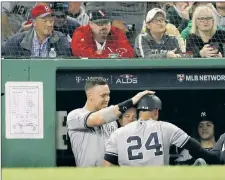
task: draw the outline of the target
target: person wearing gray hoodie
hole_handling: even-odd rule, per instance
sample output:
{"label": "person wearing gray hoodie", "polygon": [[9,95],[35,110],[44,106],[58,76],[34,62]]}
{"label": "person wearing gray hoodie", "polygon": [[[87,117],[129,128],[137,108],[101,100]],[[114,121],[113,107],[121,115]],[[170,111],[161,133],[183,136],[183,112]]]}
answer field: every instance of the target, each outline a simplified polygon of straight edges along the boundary
{"label": "person wearing gray hoodie", "polygon": [[135,48],[134,46],[135,52],[137,57],[144,58],[151,58],[155,59],[162,58],[177,58],[181,57],[180,53],[182,53],[179,46],[178,41],[175,36],[168,35],[166,32],[166,14],[162,9],[156,8],[154,8],[148,12],[146,19],[146,32],[144,33],[140,33],[137,37],[135,41]]}

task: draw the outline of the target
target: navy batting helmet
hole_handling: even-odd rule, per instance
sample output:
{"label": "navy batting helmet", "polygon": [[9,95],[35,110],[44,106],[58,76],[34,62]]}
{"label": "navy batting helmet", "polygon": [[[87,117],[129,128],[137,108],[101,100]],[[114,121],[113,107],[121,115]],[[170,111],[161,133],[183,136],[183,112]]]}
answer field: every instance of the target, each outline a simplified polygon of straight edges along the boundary
{"label": "navy batting helmet", "polygon": [[155,95],[146,95],[144,96],[140,99],[140,100],[137,105],[137,110],[140,110],[151,111],[155,109],[161,109],[162,107],[162,103],[160,99]]}

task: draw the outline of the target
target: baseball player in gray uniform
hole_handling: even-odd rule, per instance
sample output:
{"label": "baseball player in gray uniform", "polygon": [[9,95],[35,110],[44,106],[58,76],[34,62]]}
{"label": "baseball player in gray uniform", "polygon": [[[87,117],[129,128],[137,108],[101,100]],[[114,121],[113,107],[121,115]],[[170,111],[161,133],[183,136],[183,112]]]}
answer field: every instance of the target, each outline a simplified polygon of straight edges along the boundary
{"label": "baseball player in gray uniform", "polygon": [[67,117],[67,126],[73,152],[75,157],[76,165],[79,167],[102,166],[104,158],[105,146],[112,132],[113,132],[117,129],[117,125],[116,121],[127,109],[132,107],[139,101],[141,97],[147,94],[153,94],[153,91],[144,91],[139,93],[132,98],[117,105],[107,107],[110,99],[110,91],[106,82],[103,78],[95,77],[88,79],[85,86],[85,90],[87,98],[86,105],[82,108],[76,109],[70,112]]}
{"label": "baseball player in gray uniform", "polygon": [[219,152],[221,152],[220,158],[221,162],[221,164],[225,164],[225,133],[223,134],[222,134],[217,142],[213,148],[212,151]]}
{"label": "baseball player in gray uniform", "polygon": [[138,102],[137,107],[139,118],[139,120],[131,123],[123,127],[116,130],[111,136],[108,141],[106,149],[105,157],[104,166],[120,165],[121,166],[152,166],[169,165],[169,151],[171,144],[183,148],[188,149],[191,155],[196,158],[201,158],[205,159],[208,163],[213,164],[220,164],[220,158],[219,160],[220,153],[216,152],[209,152],[206,150],[202,149],[200,144],[195,140],[189,136],[182,130],[176,126],[170,123],[166,122],[158,121],[159,111],[162,105],[161,100],[157,96],[153,95],[146,95]]}

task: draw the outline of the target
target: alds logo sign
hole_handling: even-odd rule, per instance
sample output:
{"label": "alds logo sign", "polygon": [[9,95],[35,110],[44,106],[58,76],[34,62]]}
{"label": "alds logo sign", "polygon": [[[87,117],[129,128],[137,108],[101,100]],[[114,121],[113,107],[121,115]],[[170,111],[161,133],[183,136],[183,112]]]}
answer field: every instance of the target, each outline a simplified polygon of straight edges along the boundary
{"label": "alds logo sign", "polygon": [[128,74],[125,74],[121,75],[117,78],[116,83],[117,84],[137,84],[138,82],[138,80],[136,76]]}

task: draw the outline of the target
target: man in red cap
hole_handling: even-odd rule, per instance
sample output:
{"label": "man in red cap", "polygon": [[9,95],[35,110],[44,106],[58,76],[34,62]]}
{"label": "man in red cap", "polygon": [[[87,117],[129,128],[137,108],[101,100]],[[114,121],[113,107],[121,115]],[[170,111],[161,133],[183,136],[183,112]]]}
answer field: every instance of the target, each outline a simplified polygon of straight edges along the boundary
{"label": "man in red cap", "polygon": [[71,56],[70,45],[66,36],[59,32],[53,30],[54,23],[53,10],[46,5],[41,4],[34,7],[31,12],[31,18],[33,26],[31,30],[16,34],[3,46],[2,51],[2,56],[30,57],[46,58],[50,56],[49,53],[51,51],[55,51],[56,55],[55,57],[60,56]]}
{"label": "man in red cap", "polygon": [[86,26],[82,26],[76,29],[73,35],[71,45],[73,55],[83,58],[105,58],[112,57],[111,54],[115,59],[115,57],[122,58],[130,58],[134,57],[134,53],[133,49],[129,43],[127,38],[122,31],[115,27],[111,26],[111,22],[109,18],[105,12],[101,10],[96,11],[88,12],[89,18],[89,24]]}

